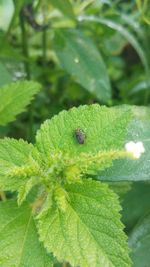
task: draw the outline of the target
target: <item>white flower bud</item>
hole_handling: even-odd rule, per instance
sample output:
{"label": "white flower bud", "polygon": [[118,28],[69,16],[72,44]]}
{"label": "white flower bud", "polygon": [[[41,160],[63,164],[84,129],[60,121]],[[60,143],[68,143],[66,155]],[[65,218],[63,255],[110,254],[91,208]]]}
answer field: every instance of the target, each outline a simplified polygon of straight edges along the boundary
{"label": "white flower bud", "polygon": [[141,154],[145,152],[145,149],[143,143],[141,141],[134,143],[136,142],[131,141],[127,143],[126,142],[125,147],[126,151],[132,153],[133,157],[137,159],[140,158]]}

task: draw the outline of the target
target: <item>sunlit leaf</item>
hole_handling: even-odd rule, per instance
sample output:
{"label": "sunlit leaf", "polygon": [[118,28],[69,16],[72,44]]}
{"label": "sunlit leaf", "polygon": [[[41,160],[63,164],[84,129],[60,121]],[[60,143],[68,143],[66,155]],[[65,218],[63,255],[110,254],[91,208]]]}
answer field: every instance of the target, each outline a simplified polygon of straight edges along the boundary
{"label": "sunlit leaf", "polygon": [[[95,153],[101,151],[108,151],[117,149],[122,148],[124,143],[124,139],[126,135],[126,130],[131,117],[130,107],[124,108],[109,108],[95,104],[93,105],[86,106],[81,106],[78,108],[73,108],[68,111],[64,111],[55,116],[50,120],[45,121],[37,133],[36,140],[36,146],[40,152],[47,156],[53,151],[59,151],[66,152],[72,154],[78,154],[83,152],[90,153]],[[75,129],[81,129],[85,134],[85,141],[83,145],[79,144],[76,138],[75,133]]]}
{"label": "sunlit leaf", "polygon": [[66,211],[65,213],[53,207],[51,208],[39,218],[38,226],[40,237],[48,251],[53,252],[56,257],[61,261],[69,261],[74,266],[91,267],[102,267],[106,266],[111,267],[128,267],[132,265],[128,256],[128,251],[125,234],[123,232],[123,226],[120,220],[120,216],[118,212],[120,209],[116,195],[104,184],[90,180],[85,180],[82,184],[68,185],[65,188],[69,199]]}

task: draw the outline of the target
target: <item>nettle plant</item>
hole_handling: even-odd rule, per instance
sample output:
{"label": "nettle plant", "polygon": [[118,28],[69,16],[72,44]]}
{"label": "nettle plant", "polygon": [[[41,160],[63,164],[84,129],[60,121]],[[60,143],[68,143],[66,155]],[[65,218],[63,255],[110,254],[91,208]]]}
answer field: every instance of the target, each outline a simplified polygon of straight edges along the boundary
{"label": "nettle plant", "polygon": [[6,138],[0,140],[0,187],[2,191],[17,192],[12,199],[0,202],[0,267],[34,267],[53,266],[59,262],[66,266],[68,262],[71,266],[91,267],[127,267],[132,265],[129,255],[127,240],[120,214],[121,208],[118,195],[112,181],[133,180],[132,176],[136,168],[135,178],[140,174],[140,168],[146,156],[146,152],[138,159],[144,151],[144,138],[143,125],[149,116],[147,109],[127,106],[109,108],[96,104],[88,106],[82,106],[65,111],[45,122],[37,132],[35,145],[30,144],[25,141]]}

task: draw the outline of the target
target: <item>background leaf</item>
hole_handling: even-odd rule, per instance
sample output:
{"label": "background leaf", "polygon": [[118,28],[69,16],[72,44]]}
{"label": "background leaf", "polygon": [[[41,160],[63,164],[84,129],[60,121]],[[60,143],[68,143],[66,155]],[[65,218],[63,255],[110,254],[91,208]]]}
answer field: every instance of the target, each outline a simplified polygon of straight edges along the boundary
{"label": "background leaf", "polygon": [[131,45],[133,46],[140,58],[142,62],[145,67],[146,71],[149,72],[149,64],[146,57],[144,50],[141,46],[140,44],[134,35],[123,26],[114,21],[110,19],[101,18],[94,16],[86,16],[83,15],[79,16],[79,21],[90,21],[100,23],[117,31],[128,40]]}
{"label": "background leaf", "polygon": [[72,19],[73,19],[75,18],[72,6],[69,0],[63,0],[65,1],[57,0],[51,0],[51,4],[56,8],[61,11],[64,15]]}
{"label": "background leaf", "polygon": [[146,214],[148,215],[143,218],[139,222],[133,230],[129,237],[129,245],[131,249],[132,250],[131,255],[133,262],[133,267],[145,267],[149,265],[150,259],[150,255],[149,251],[150,245],[150,214]]}
{"label": "background leaf", "polygon": [[150,154],[150,110],[149,108],[141,107],[132,107],[133,118],[129,124],[128,127],[127,131],[128,131],[125,142],[134,141],[134,142],[141,141],[142,141],[145,147],[145,152],[141,157],[140,159],[134,161],[132,160],[127,159],[123,159],[115,161],[114,162],[113,166],[102,173],[100,177],[98,178],[102,180],[115,181],[143,181],[150,180],[150,166],[149,162]]}
{"label": "background leaf", "polygon": [[[145,183],[137,182],[139,183],[133,183],[132,188],[125,196],[124,199],[122,203],[122,209],[123,207],[122,214],[122,220],[123,222],[126,226],[126,231],[130,233],[133,228],[138,222],[140,218],[145,216],[145,214],[149,212],[150,208],[150,200],[149,202],[150,196],[150,186],[149,182]],[[120,182],[121,184],[123,183],[121,182]]]}
{"label": "background leaf", "polygon": [[0,238],[0,265],[4,267],[13,267],[11,266],[20,267],[45,267],[43,266],[49,267],[53,267],[52,261],[50,257],[46,252],[42,245],[39,241],[34,221],[32,215],[31,210],[27,204],[22,206],[21,208],[18,208],[15,201],[8,201],[6,202],[0,202]]}
{"label": "background leaf", "polygon": [[1,88],[0,89],[0,97],[1,101],[0,112],[0,125],[4,125],[11,121],[15,119],[15,116],[24,111],[26,106],[29,104],[35,94],[39,91],[40,87],[41,87],[39,83],[34,82],[30,81],[18,81],[20,82],[12,83]]}
{"label": "background leaf", "polygon": [[54,48],[62,66],[67,72],[73,76],[75,80],[91,93],[96,95],[96,97],[105,102],[109,100],[111,96],[111,89],[106,67],[101,56],[99,52],[91,40],[78,30],[65,30],[61,29],[56,31],[55,34],[54,44]]}
{"label": "background leaf", "polygon": [[128,257],[128,251],[125,234],[123,232],[123,226],[120,221],[119,209],[120,209],[116,195],[109,189],[106,184],[102,184],[98,182],[90,180],[84,180],[82,184],[66,185],[65,188],[69,199],[66,211],[63,212],[55,208],[50,208],[48,212],[44,213],[40,218],[38,223],[38,227],[41,240],[43,241],[46,248],[54,253],[60,261],[65,260],[70,262],[74,266],[79,265],[83,267],[102,267],[106,266],[113,267],[124,267],[131,266],[131,263]]}
{"label": "background leaf", "polygon": [[14,8],[13,3],[13,1],[9,0],[1,0],[0,3],[0,29],[3,30],[7,30],[8,27],[12,17]]}

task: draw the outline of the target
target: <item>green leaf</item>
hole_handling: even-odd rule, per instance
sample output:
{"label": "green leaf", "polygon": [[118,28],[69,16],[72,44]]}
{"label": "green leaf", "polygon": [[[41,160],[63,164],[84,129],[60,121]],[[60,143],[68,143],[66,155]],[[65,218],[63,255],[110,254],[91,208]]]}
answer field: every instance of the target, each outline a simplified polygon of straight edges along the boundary
{"label": "green leaf", "polygon": [[77,19],[80,21],[90,21],[99,23],[107,26],[108,27],[117,31],[124,37],[128,40],[129,43],[133,46],[140,58],[142,62],[145,67],[147,74],[149,73],[149,66],[146,55],[143,48],[142,47],[134,35],[123,26],[114,21],[110,19],[101,18],[96,16],[91,15],[91,16],[86,15],[82,15]]}
{"label": "green leaf", "polygon": [[[108,151],[122,148],[126,134],[126,129],[131,118],[131,113],[129,107],[119,108],[108,108],[104,106],[100,106],[97,104],[86,106],[81,106],[78,108],[73,108],[68,111],[64,111],[55,116],[51,120],[47,120],[41,127],[37,134],[36,139],[36,145],[39,151],[45,155],[45,156],[49,156],[52,151],[60,151],[69,153],[77,155],[83,152],[88,153],[95,153],[101,151]],[[79,144],[76,138],[75,134],[75,130],[79,128],[85,133],[85,140],[84,144]]]}
{"label": "green leaf", "polygon": [[139,219],[149,212],[150,208],[150,202],[149,204],[150,194],[150,185],[147,181],[146,183],[136,182],[138,183],[133,183],[132,188],[126,195],[122,203],[122,220],[126,227],[126,231],[131,232],[131,231],[136,224],[137,224]]}
{"label": "green leaf", "polygon": [[132,187],[132,183],[130,182],[123,181],[119,182],[108,182],[109,187],[119,196],[120,203],[121,202],[125,199],[124,198],[128,191],[130,191]]}
{"label": "green leaf", "polygon": [[51,4],[56,8],[61,11],[64,15],[72,19],[75,19],[75,17],[72,6],[69,0],[62,0],[64,1],[60,0],[51,0]]}
{"label": "green leaf", "polygon": [[6,84],[7,84],[12,81],[11,76],[7,70],[1,62],[0,63],[0,86],[2,86]]}
{"label": "green leaf", "polygon": [[54,44],[54,48],[62,66],[67,72],[73,76],[75,80],[91,93],[96,95],[98,98],[104,102],[108,101],[111,97],[111,91],[110,84],[106,67],[101,56],[99,52],[91,40],[87,37],[81,32],[77,30],[65,30],[61,29],[56,31],[55,34]]}
{"label": "green leaf", "polygon": [[7,0],[1,0],[0,3],[0,29],[6,31],[12,18],[14,8],[13,1]]}
{"label": "green leaf", "polygon": [[15,120],[15,116],[24,111],[26,106],[30,103],[33,97],[39,90],[41,86],[37,82],[29,81],[18,81],[20,82],[12,83],[1,88],[0,89],[0,97],[1,101],[0,112],[0,125],[4,125],[11,121]]}
{"label": "green leaf", "polygon": [[125,143],[132,141],[136,142],[138,141],[142,141],[144,145],[145,149],[145,153],[141,156],[141,158],[137,160],[123,159],[116,160],[113,164],[112,168],[110,168],[100,174],[99,179],[111,181],[143,181],[150,180],[150,166],[149,162],[150,154],[150,110],[149,108],[141,107],[132,107],[132,110],[133,118],[129,124],[128,125],[127,130],[127,134]]}
{"label": "green leaf", "polygon": [[49,267],[53,266],[51,258],[46,252],[41,243],[39,242],[34,220],[32,215],[31,210],[26,204],[19,209],[14,201],[0,202],[0,238],[0,266],[5,267],[45,267],[43,266]]}
{"label": "green leaf", "polygon": [[26,198],[26,197],[32,188],[33,186],[37,185],[39,181],[36,176],[31,177],[25,184],[23,184],[18,190],[18,197],[17,202],[18,200],[18,205],[21,205],[22,203]]}
{"label": "green leaf", "polygon": [[148,80],[143,80],[139,82],[130,90],[129,95],[132,95],[138,93],[142,91],[149,90],[150,88],[150,81]]}
{"label": "green leaf", "polygon": [[[14,191],[20,188],[21,184],[22,186],[27,179],[27,177],[22,175],[21,175],[20,179],[16,172],[17,167],[21,167],[29,163],[29,156],[32,150],[33,150],[33,146],[22,140],[18,140],[7,138],[0,140],[0,188],[3,190],[10,190]],[[14,172],[14,175],[11,174]],[[15,172],[16,173],[16,177],[15,174]]]}
{"label": "green leaf", "polygon": [[146,216],[141,220],[139,222],[133,230],[129,237],[129,245],[132,251],[131,255],[133,262],[133,267],[145,267],[149,265],[150,259],[150,218],[150,214],[149,214]]}
{"label": "green leaf", "polygon": [[48,211],[43,213],[38,220],[38,228],[40,237],[48,251],[53,252],[60,262],[64,260],[69,262],[74,266],[80,265],[82,267],[102,267],[106,266],[111,267],[123,267],[132,266],[128,254],[128,249],[126,241],[126,237],[123,231],[123,226],[120,220],[119,212],[120,208],[117,197],[107,186],[106,184],[90,180],[84,180],[82,184],[66,185],[65,189],[68,195],[68,200],[66,212],[64,212],[52,206]]}

